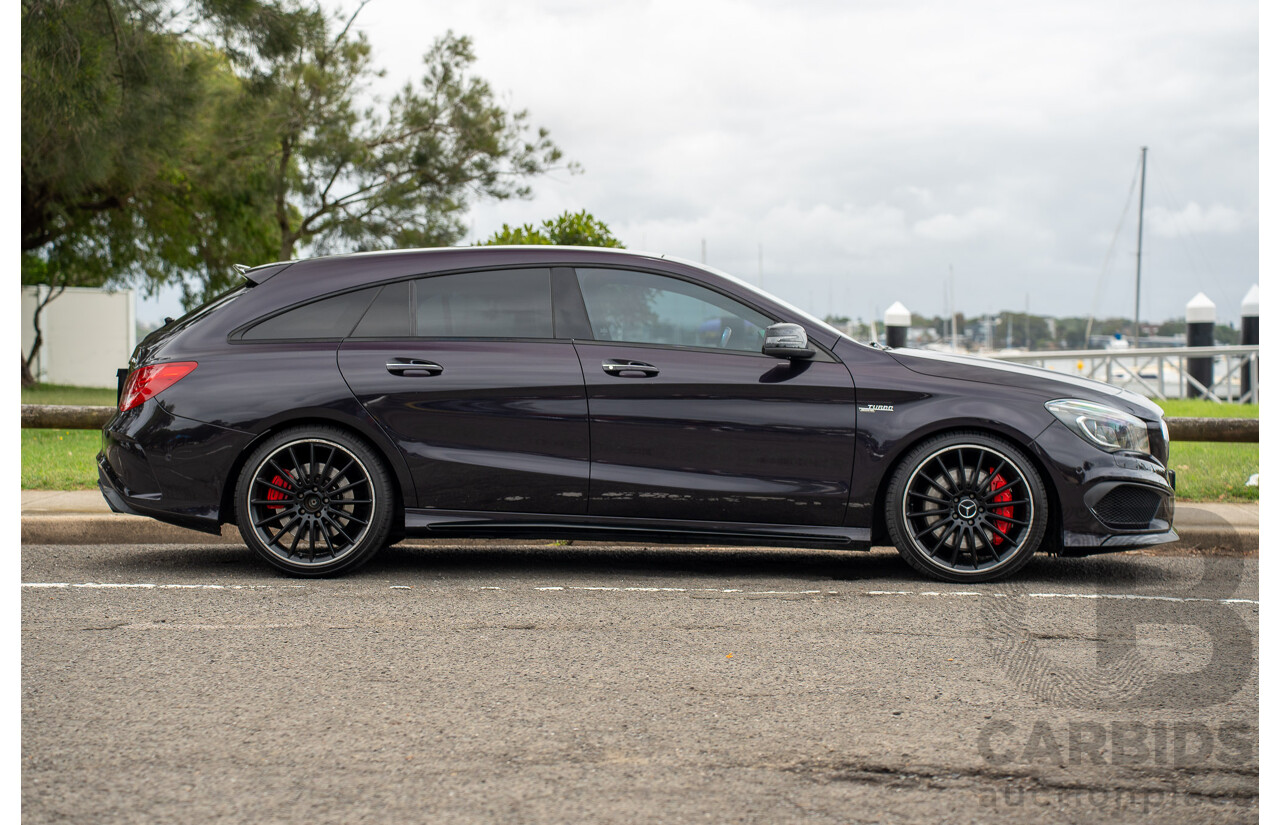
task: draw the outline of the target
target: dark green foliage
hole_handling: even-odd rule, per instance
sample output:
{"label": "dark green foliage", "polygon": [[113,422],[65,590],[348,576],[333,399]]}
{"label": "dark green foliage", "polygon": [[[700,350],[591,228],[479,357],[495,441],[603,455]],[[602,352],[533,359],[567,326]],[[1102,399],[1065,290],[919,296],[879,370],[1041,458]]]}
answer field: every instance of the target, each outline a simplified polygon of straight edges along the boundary
{"label": "dark green foliage", "polygon": [[443,245],[458,242],[465,230],[460,216],[474,198],[528,197],[527,179],[554,166],[562,155],[543,130],[530,128],[526,111],[509,112],[499,105],[488,83],[470,72],[475,58],[469,39],[449,32],[437,40],[424,57],[423,77],[416,83],[406,83],[392,99],[361,106],[371,80],[380,75],[371,62],[371,47],[364,33],[351,31],[352,17],[344,22],[316,15],[297,49],[254,65],[254,79],[267,102],[258,124],[273,147],[272,187],[282,260],[291,257],[300,244],[321,251]]}
{"label": "dark green foliage", "polygon": [[622,242],[615,237],[604,222],[597,219],[585,210],[575,213],[567,211],[552,219],[544,220],[537,229],[529,223],[516,228],[506,224],[480,245],[564,245],[625,248]]}
{"label": "dark green foliage", "polygon": [[542,130],[530,128],[526,112],[502,108],[486,82],[471,73],[474,56],[469,39],[447,33],[426,53],[422,78],[385,102],[367,94],[377,71],[366,36],[351,29],[355,16],[331,17],[317,5],[288,0],[199,0],[179,5],[166,0],[22,0],[21,246],[23,283],[47,283],[51,300],[67,286],[137,285],[147,293],[167,284],[180,284],[188,307],[222,291],[235,277],[231,266],[291,258],[299,248],[319,252],[457,243],[463,234],[461,215],[475,198],[525,197],[529,178],[560,162],[560,151]]}
{"label": "dark green foliage", "polygon": [[[223,53],[175,27],[180,22],[164,3],[153,0],[27,0],[23,4],[22,45],[22,238],[24,283],[48,283],[55,292],[68,285],[136,284],[149,291],[164,283],[181,282],[190,302],[222,287],[233,262],[270,256],[276,248],[263,170],[266,148],[241,126],[253,108],[244,85]],[[221,25],[216,10],[201,14],[206,4],[194,4],[199,18]],[[244,0],[240,11],[263,4]]]}

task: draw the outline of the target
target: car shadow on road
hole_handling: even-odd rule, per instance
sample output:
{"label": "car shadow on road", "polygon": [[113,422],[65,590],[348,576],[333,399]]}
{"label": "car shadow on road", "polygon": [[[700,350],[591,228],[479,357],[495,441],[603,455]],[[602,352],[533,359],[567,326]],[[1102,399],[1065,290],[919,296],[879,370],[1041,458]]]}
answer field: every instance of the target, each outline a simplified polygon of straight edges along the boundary
{"label": "car shadow on road", "polygon": [[[595,578],[604,581],[690,577],[776,580],[793,579],[799,585],[823,581],[875,583],[877,587],[910,590],[954,586],[936,582],[915,572],[890,548],[876,548],[868,552],[747,547],[500,543],[468,544],[441,542],[430,544],[401,544],[383,551],[366,565],[342,579],[395,579],[402,582],[425,577],[485,578],[525,575],[543,581],[548,575]],[[221,583],[230,580],[258,583],[301,581],[277,573],[242,545],[152,545],[116,548],[88,563],[89,571],[101,581],[170,581]],[[1020,590],[1039,588],[1152,588],[1186,578],[1161,557],[1119,554],[1076,559],[1038,556],[1008,580]],[[973,588],[998,587],[999,583],[958,586]],[[1228,560],[1205,559],[1205,564]]]}
{"label": "car shadow on road", "polygon": [[439,547],[401,545],[384,552],[365,568],[370,574],[454,573],[459,574],[552,574],[667,578],[685,575],[745,578],[793,578],[799,581],[910,577],[911,571],[894,552],[855,553],[838,551],[781,548],[578,544],[570,545],[543,545]]}
{"label": "car shadow on road", "polygon": [[[892,548],[876,548],[869,552],[765,548],[695,547],[636,545],[433,547],[400,545],[381,554],[357,575],[474,574],[548,574],[644,577],[660,578],[685,575],[767,579],[790,578],[800,583],[820,580],[887,583],[907,589],[938,585],[911,569]],[[1117,555],[1076,559],[1053,558],[1046,555],[1036,557],[1010,579],[1021,586],[1123,587],[1144,588],[1166,583],[1179,577],[1157,559],[1132,555]]]}

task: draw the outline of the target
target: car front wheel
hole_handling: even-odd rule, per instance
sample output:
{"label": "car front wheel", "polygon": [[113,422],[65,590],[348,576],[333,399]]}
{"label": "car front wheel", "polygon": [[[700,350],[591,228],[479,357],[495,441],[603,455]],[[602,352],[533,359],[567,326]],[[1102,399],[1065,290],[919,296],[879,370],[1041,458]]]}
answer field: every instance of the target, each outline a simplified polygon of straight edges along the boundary
{"label": "car front wheel", "polygon": [[369,560],[388,540],[394,511],[393,490],[388,473],[377,453],[343,430],[329,427],[303,427],[281,431],[267,440],[249,457],[238,479],[236,494],[238,527],[247,545],[275,567],[297,576],[324,576],[349,571]]}
{"label": "car front wheel", "polygon": [[956,582],[981,582],[1007,576],[1026,564],[1038,549],[1045,534],[1049,513],[1046,491],[1039,474],[1021,450],[1005,440],[979,432],[955,432],[929,439],[907,454],[892,475],[885,502],[887,529],[901,556],[916,570],[934,578]]}

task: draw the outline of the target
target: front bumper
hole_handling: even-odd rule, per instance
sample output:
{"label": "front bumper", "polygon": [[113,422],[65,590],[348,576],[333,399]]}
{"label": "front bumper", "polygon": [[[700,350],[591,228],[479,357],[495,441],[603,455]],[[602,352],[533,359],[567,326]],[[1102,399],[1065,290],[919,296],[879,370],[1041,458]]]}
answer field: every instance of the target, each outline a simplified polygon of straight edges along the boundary
{"label": "front bumper", "polygon": [[1177,541],[1179,537],[1173,526],[1175,506],[1174,475],[1155,458],[1128,453],[1109,453],[1093,448],[1060,422],[1054,422],[1034,441],[1038,457],[1047,466],[1060,503],[1060,555],[1077,556],[1131,549]]}

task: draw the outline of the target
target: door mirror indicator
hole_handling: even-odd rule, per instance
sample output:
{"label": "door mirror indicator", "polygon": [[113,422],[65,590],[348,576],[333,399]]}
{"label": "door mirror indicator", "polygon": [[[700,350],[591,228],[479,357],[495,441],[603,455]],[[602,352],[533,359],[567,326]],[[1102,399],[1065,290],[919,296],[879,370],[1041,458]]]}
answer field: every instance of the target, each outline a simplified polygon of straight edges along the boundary
{"label": "door mirror indicator", "polygon": [[763,354],[778,358],[795,359],[805,359],[813,357],[815,353],[809,346],[807,334],[804,328],[800,324],[786,323],[778,323],[768,327],[765,332],[765,339],[762,349]]}

